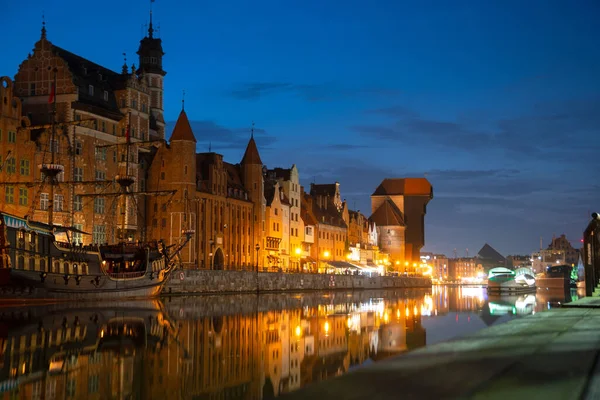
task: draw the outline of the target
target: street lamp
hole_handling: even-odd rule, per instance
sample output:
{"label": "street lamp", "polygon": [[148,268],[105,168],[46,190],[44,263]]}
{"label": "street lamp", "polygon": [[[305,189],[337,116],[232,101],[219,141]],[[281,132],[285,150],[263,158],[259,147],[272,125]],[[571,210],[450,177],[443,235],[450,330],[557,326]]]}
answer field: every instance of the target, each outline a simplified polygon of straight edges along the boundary
{"label": "street lamp", "polygon": [[256,253],[256,269],[258,273],[259,263],[259,257],[260,245],[257,243],[255,247]]}

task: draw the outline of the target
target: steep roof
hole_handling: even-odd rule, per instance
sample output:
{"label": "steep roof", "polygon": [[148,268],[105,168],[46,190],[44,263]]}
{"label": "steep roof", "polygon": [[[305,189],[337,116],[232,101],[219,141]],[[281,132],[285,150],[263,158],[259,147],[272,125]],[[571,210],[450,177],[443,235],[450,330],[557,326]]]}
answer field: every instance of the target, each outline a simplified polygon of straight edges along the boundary
{"label": "steep roof", "polygon": [[390,199],[386,199],[374,212],[369,219],[370,222],[374,223],[379,226],[405,226],[404,218],[402,213],[394,203]]}
{"label": "steep roof", "polygon": [[505,261],[505,258],[493,248],[488,244],[486,243],[481,249],[478,253],[477,256],[478,258],[487,260],[503,262]]}
{"label": "steep roof", "polygon": [[337,209],[331,197],[328,199],[326,207],[320,207],[317,201],[310,195],[305,195],[310,204],[312,204],[312,214],[316,220],[317,224],[322,224],[334,226],[343,228],[347,228],[346,222],[344,220],[341,212],[337,210]]}
{"label": "steep roof", "polygon": [[[70,71],[74,77],[74,82],[80,89],[78,93],[78,101],[73,103],[74,108],[98,114],[114,120],[120,120],[122,115],[113,92],[125,86],[124,82],[132,76],[128,74],[120,74],[71,52],[52,44],[51,45],[52,52],[64,60],[67,64]],[[88,88],[92,85],[95,89],[91,94]],[[107,100],[104,99],[104,91],[108,92]]]}
{"label": "steep roof", "polygon": [[426,178],[386,178],[380,184],[372,195],[372,196],[399,195],[419,195],[430,196],[432,193],[432,186]]}
{"label": "steep roof", "polygon": [[196,140],[191,128],[189,121],[186,114],[183,109],[180,113],[171,136],[170,141],[191,141],[196,143]]}
{"label": "steep roof", "polygon": [[336,182],[337,183],[329,184],[317,184],[311,183],[310,190],[310,195],[313,196],[317,195],[326,196],[332,196],[332,197],[336,195],[336,190],[338,183]]}
{"label": "steep roof", "polygon": [[242,165],[262,165],[262,163],[255,141],[252,135],[249,141],[245,152],[241,162]]}

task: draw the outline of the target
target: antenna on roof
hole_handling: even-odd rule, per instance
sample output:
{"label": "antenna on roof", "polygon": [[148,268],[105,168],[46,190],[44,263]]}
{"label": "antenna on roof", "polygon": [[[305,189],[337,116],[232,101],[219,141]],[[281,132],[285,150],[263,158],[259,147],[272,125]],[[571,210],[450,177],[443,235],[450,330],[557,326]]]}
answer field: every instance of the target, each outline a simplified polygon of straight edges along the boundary
{"label": "antenna on roof", "polygon": [[42,38],[46,38],[46,34],[45,19],[45,14],[43,10],[42,15],[42,25],[41,36]]}
{"label": "antenna on roof", "polygon": [[252,121],[251,134],[251,139],[253,139],[254,131],[255,123],[256,122]]}
{"label": "antenna on roof", "polygon": [[122,67],[122,74],[126,74],[128,73],[128,69],[127,62],[126,54],[124,51],[122,54],[124,59],[124,63]]}
{"label": "antenna on roof", "polygon": [[182,93],[182,101],[181,99],[182,105],[182,111],[184,111],[185,95],[185,90],[183,90]]}

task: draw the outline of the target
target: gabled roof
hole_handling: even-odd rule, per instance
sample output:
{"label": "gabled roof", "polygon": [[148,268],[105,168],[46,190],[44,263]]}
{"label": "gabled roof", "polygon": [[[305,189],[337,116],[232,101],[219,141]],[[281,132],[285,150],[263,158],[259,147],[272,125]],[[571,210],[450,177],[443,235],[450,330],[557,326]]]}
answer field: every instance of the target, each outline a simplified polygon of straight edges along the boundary
{"label": "gabled roof", "polygon": [[432,186],[426,178],[385,178],[371,196],[411,195],[417,195],[430,196],[432,193]]}
{"label": "gabled roof", "polygon": [[390,199],[386,199],[374,212],[369,219],[370,222],[375,223],[379,226],[405,226],[404,218],[402,213],[394,203]]}
{"label": "gabled roof", "polygon": [[186,114],[183,109],[180,113],[171,136],[170,141],[191,141],[196,143],[196,140],[191,128],[189,121]]}
{"label": "gabled roof", "polygon": [[255,141],[252,135],[249,141],[245,152],[241,162],[242,165],[262,165],[262,163]]}
{"label": "gabled roof", "polygon": [[504,262],[505,258],[493,248],[488,244],[486,243],[477,254],[477,257],[481,259],[493,261]]}
{"label": "gabled roof", "polygon": [[265,179],[264,182],[264,195],[266,203],[266,206],[270,206],[272,203],[275,197],[276,193],[276,181]]}

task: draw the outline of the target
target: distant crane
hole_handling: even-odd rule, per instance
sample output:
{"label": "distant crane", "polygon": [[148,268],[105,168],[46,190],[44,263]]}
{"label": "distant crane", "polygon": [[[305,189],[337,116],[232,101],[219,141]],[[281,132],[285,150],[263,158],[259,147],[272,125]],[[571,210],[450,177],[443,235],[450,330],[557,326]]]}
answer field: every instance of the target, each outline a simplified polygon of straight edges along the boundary
{"label": "distant crane", "polygon": [[457,250],[455,247],[453,252],[454,254],[454,258],[457,259],[458,258],[457,255]]}
{"label": "distant crane", "polygon": [[470,257],[469,256],[469,252],[467,247],[466,249],[466,258]]}

